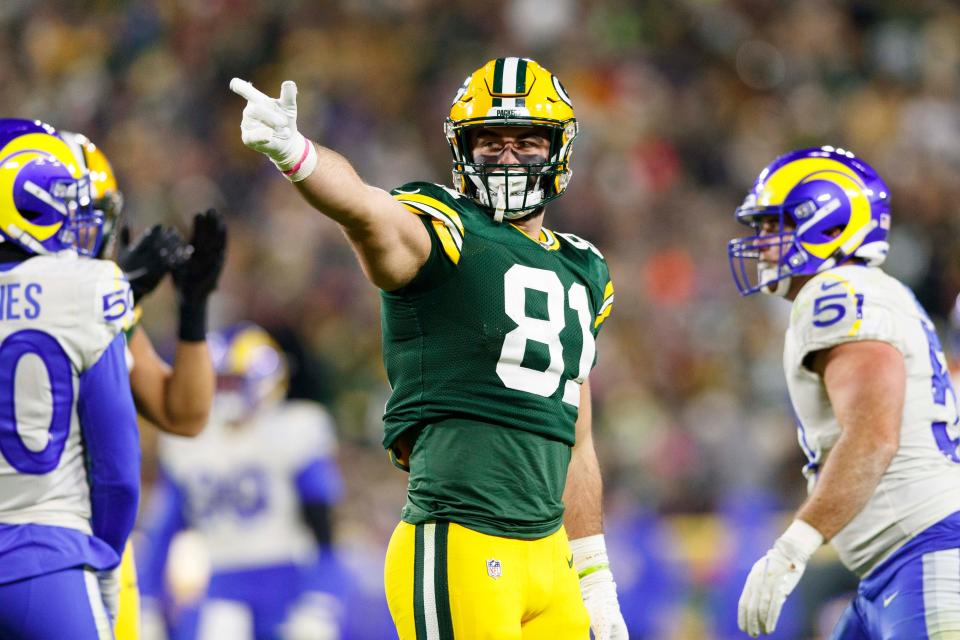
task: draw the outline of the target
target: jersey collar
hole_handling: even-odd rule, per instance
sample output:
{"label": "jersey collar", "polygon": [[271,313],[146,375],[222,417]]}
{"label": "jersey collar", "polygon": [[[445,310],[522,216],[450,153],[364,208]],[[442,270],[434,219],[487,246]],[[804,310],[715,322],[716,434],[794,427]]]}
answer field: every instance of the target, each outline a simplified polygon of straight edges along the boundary
{"label": "jersey collar", "polygon": [[553,251],[558,249],[560,245],[559,241],[554,233],[545,227],[541,227],[538,238],[534,238],[528,234],[520,227],[513,223],[508,223],[514,228],[526,237],[548,251]]}

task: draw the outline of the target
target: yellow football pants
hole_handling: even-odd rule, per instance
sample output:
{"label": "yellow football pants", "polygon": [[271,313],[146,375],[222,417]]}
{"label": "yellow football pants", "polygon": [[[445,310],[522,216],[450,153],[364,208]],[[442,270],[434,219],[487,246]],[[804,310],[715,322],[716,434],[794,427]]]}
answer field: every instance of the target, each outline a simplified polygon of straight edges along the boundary
{"label": "yellow football pants", "polygon": [[441,521],[416,525],[400,522],[390,540],[385,563],[385,587],[389,608],[401,640],[589,640],[589,617],[582,600],[577,573],[573,565],[568,539],[563,528],[544,538],[533,540],[510,539],[483,534],[456,524]]}
{"label": "yellow football pants", "polygon": [[140,609],[139,594],[132,542],[128,541],[121,559],[120,580],[118,615],[114,626],[115,640],[139,640],[140,634]]}

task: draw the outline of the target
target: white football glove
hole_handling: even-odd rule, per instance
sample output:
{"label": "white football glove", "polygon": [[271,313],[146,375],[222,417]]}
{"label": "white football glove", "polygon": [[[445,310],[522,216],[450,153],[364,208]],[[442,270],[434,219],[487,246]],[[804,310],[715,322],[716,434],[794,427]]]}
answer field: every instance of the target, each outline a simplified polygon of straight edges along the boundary
{"label": "white football glove", "polygon": [[303,180],[313,172],[317,163],[317,153],[312,142],[304,137],[297,129],[297,87],[295,82],[289,80],[282,82],[280,97],[275,99],[263,94],[249,82],[235,77],[230,81],[230,89],[247,100],[241,123],[241,137],[245,145],[268,156],[290,181],[297,182]]}
{"label": "white football glove", "polygon": [[570,544],[574,563],[580,577],[580,583],[583,600],[589,614],[591,626],[595,640],[628,640],[628,630],[620,609],[616,591],[616,584],[611,573],[603,533],[591,536],[571,540]]}
{"label": "white football glove", "polygon": [[799,519],[793,522],[767,553],[754,564],[747,578],[738,606],[738,627],[754,638],[763,633],[772,633],[775,629],[785,600],[799,582],[809,558],[823,543],[823,536],[812,526]]}

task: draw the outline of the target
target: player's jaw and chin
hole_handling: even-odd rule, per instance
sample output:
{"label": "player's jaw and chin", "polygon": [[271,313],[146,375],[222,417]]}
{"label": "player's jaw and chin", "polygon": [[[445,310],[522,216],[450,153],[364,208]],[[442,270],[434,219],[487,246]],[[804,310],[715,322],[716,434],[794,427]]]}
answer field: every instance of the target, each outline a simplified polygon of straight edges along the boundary
{"label": "player's jaw and chin", "polygon": [[779,236],[775,234],[765,236],[761,234],[760,245],[757,249],[758,254],[757,275],[761,293],[772,296],[789,298],[788,294],[792,288],[793,278],[789,275],[787,267],[780,262],[786,248],[792,242],[793,238],[792,234]]}

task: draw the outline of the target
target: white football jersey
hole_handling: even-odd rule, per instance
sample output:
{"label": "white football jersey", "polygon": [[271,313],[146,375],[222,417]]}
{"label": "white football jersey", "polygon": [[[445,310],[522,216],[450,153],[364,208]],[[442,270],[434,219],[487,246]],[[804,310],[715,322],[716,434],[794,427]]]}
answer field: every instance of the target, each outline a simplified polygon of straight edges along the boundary
{"label": "white football jersey", "polygon": [[306,401],[288,401],[264,409],[241,426],[226,424],[214,418],[196,439],[162,435],[159,450],[161,464],[169,477],[180,490],[186,503],[182,507],[188,525],[204,537],[213,572],[287,563],[303,563],[312,559],[316,546],[314,537],[303,521],[296,484],[296,476],[315,459],[335,456],[336,446],[332,419],[320,405]]}
{"label": "white football jersey", "polygon": [[0,524],[37,524],[72,528],[90,535],[91,504],[77,406],[80,375],[92,367],[120,332],[133,321],[131,288],[119,268],[112,262],[83,258],[67,252],[52,256],[36,256],[0,274],[0,404],[7,405],[0,408]]}
{"label": "white football jersey", "polygon": [[848,264],[817,275],[802,288],[794,302],[785,341],[784,366],[792,403],[799,421],[798,438],[811,463],[805,469],[811,490],[821,467],[841,433],[821,379],[802,364],[807,354],[847,342],[867,340],[883,341],[896,347],[904,357],[907,379],[899,449],[865,508],[831,541],[844,564],[861,577],[915,535],[952,513],[960,510],[960,465],[956,399],[933,324],[908,288],[879,269]]}

